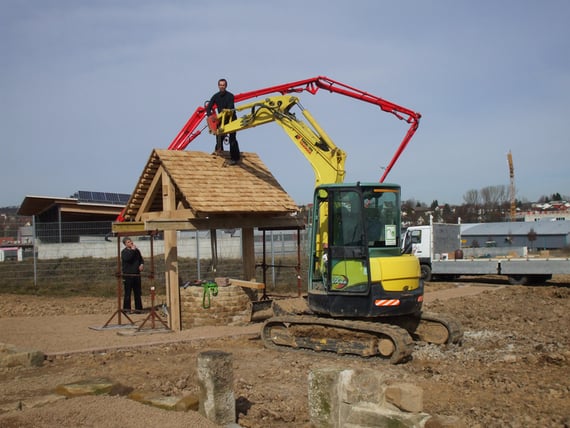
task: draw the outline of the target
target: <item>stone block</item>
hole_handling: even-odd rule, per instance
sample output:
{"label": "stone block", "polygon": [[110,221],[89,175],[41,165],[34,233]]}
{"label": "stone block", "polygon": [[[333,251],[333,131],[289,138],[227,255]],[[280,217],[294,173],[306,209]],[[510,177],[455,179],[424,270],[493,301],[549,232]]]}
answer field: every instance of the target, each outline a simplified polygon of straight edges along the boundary
{"label": "stone block", "polygon": [[191,394],[183,397],[177,402],[175,406],[175,410],[180,411],[188,411],[190,410],[195,411],[199,411],[199,398],[196,394]]}
{"label": "stone block", "polygon": [[338,404],[337,381],[341,370],[337,369],[321,369],[310,371],[308,379],[309,380],[308,401],[309,414],[312,425],[316,428],[321,428],[334,427],[338,417]]}
{"label": "stone block", "polygon": [[437,415],[429,417],[425,423],[424,428],[467,428],[466,424],[458,417],[454,416],[444,416]]}
{"label": "stone block", "polygon": [[160,394],[152,392],[136,392],[129,394],[128,398],[141,403],[162,409],[167,410],[176,410],[176,407],[180,400],[180,398],[175,396],[164,396]]}
{"label": "stone block", "polygon": [[49,394],[24,400],[20,400],[0,405],[0,414],[11,411],[28,409],[45,406],[61,400],[66,400],[67,398],[61,395],[55,394]]}
{"label": "stone block", "polygon": [[384,390],[383,386],[387,378],[381,371],[368,369],[354,369],[352,370],[344,370],[339,373],[338,384],[340,400],[345,403],[354,403],[367,402],[382,405],[384,402]]}
{"label": "stone block", "polygon": [[199,412],[211,421],[219,425],[223,425],[235,422],[236,415],[235,398],[233,391],[233,362],[231,354],[216,350],[202,352],[198,355],[197,364],[197,375],[200,385],[199,408]]}
{"label": "stone block", "polygon": [[183,397],[175,396],[165,396],[152,391],[134,391],[128,395],[128,398],[141,403],[166,410],[175,411],[185,411],[192,410],[197,411],[199,406],[199,398],[195,395],[191,394]]}
{"label": "stone block", "polygon": [[84,380],[74,383],[58,385],[55,389],[56,393],[69,398],[74,397],[88,395],[110,394],[114,388],[117,388],[117,384],[105,378],[99,378],[97,379],[90,379]]}
{"label": "stone block", "polygon": [[403,411],[412,412],[421,412],[423,409],[423,391],[421,388],[409,383],[396,383],[386,387],[385,394],[386,401],[394,405]]}
{"label": "stone block", "polygon": [[9,344],[0,343],[0,367],[9,367],[24,366],[28,367],[30,366],[37,367],[42,366],[45,359],[44,353],[38,350],[33,350],[21,349]]}
{"label": "stone block", "polygon": [[[251,315],[251,299],[242,287],[234,286],[227,286],[218,289],[218,293],[216,296],[210,295],[209,305],[207,296],[204,303],[203,287],[190,287],[180,290],[180,295],[182,312],[181,316],[182,324],[182,328],[186,329],[199,326],[216,325],[239,325],[249,322]],[[206,302],[206,308],[203,307]]]}
{"label": "stone block", "polygon": [[429,415],[421,412],[423,405],[423,393],[422,389],[411,384],[403,383],[396,383],[388,386],[389,377],[380,371],[367,369],[345,370],[329,369],[312,370],[309,374],[309,414],[312,426],[319,428],[344,428],[348,427],[359,428],[385,427],[396,428],[422,427]]}
{"label": "stone block", "polygon": [[392,428],[413,428],[420,427],[425,415],[406,413],[391,410],[387,408],[369,403],[363,403],[358,405],[345,405],[350,408],[346,418],[342,421],[340,426],[345,427],[348,425],[370,428],[377,428],[381,427]]}

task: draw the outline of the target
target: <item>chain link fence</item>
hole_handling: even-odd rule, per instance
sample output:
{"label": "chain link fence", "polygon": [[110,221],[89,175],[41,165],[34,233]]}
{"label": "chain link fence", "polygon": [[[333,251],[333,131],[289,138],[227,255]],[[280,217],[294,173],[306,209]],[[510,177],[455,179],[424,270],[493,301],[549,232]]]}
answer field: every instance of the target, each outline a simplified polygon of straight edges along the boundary
{"label": "chain link fence", "polygon": [[[24,236],[22,242],[0,252],[0,292],[11,292],[65,294],[76,293],[80,295],[113,295],[120,280],[120,252],[123,247],[119,239],[112,235],[112,222],[71,222],[67,223],[43,223],[29,229],[31,236]],[[201,279],[212,279],[216,277],[242,278],[242,251],[240,230],[218,230],[213,243],[209,231],[178,231],[177,236],[178,268],[181,283]],[[297,231],[266,231],[265,236],[265,246],[266,284],[269,291],[278,287],[296,286],[298,278],[297,265]],[[145,270],[142,284],[165,289],[164,241],[159,233],[152,240],[150,236],[132,236],[133,240],[145,258]],[[255,230],[256,281],[262,282],[263,277],[263,232]],[[307,231],[300,230],[301,278],[305,282],[307,251]]]}

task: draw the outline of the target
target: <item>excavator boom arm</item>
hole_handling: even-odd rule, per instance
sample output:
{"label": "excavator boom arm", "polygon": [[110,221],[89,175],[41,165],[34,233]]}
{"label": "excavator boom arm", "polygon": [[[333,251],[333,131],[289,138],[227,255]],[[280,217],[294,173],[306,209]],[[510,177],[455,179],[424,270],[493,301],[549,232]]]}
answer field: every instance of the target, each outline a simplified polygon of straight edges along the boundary
{"label": "excavator boom arm", "polygon": [[[345,152],[337,147],[308,111],[301,106],[297,97],[290,95],[267,97],[262,101],[257,101],[245,104],[238,105],[235,110],[223,110],[218,117],[218,127],[209,131],[218,135],[223,135],[248,129],[271,122],[275,122],[281,126],[297,147],[310,163],[315,175],[315,187],[322,184],[340,183],[344,181],[345,171],[344,166],[346,158]],[[299,107],[308,124],[297,118],[295,114],[291,111],[295,106]],[[250,112],[240,116],[235,114],[245,111]]]}
{"label": "excavator boom arm", "polygon": [[[410,125],[404,137],[381,177],[379,182],[383,182],[417,130],[421,116],[420,114],[374,95],[324,76],[316,77],[278,85],[242,93],[235,95],[234,99],[236,103],[270,94],[289,94],[307,92],[314,95],[321,89],[346,96],[378,106],[381,110],[392,114],[399,119],[405,121]],[[206,107],[200,106],[195,111],[185,125],[170,144],[169,149],[174,150],[184,150],[201,132],[206,126],[198,129],[206,114]]]}

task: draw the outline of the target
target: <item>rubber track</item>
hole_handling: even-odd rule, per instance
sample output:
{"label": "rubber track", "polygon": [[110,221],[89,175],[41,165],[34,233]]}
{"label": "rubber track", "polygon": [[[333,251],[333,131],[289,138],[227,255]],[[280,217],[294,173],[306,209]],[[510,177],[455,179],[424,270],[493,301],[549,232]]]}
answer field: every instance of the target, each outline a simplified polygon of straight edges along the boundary
{"label": "rubber track", "polygon": [[414,347],[414,343],[408,332],[404,329],[394,325],[370,322],[360,321],[339,320],[309,316],[281,316],[273,317],[265,321],[261,330],[261,339],[266,347],[272,349],[297,349],[288,347],[284,345],[278,345],[273,342],[270,336],[271,328],[277,325],[287,327],[290,325],[299,325],[333,327],[354,332],[385,336],[389,337],[394,344],[395,348],[393,353],[389,358],[390,363],[395,364],[407,360],[412,354]]}
{"label": "rubber track", "polygon": [[448,316],[437,313],[431,312],[422,312],[420,319],[422,321],[436,322],[444,325],[448,331],[449,335],[448,339],[446,344],[460,344],[463,339],[463,329],[460,323],[456,320]]}

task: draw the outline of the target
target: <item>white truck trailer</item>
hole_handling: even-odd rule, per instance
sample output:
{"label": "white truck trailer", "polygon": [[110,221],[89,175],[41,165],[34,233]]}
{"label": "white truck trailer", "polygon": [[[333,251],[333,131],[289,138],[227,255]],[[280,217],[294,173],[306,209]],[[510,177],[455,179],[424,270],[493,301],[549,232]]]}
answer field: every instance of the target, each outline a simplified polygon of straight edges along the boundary
{"label": "white truck trailer", "polygon": [[450,280],[463,275],[503,275],[507,277],[510,284],[539,284],[551,279],[553,274],[570,274],[570,259],[566,257],[529,257],[525,247],[502,249],[497,248],[471,249],[462,247],[461,230],[461,225],[455,224],[432,223],[424,226],[411,226],[406,230],[402,243],[403,252],[412,252],[420,261],[422,277],[427,282],[435,279]]}

